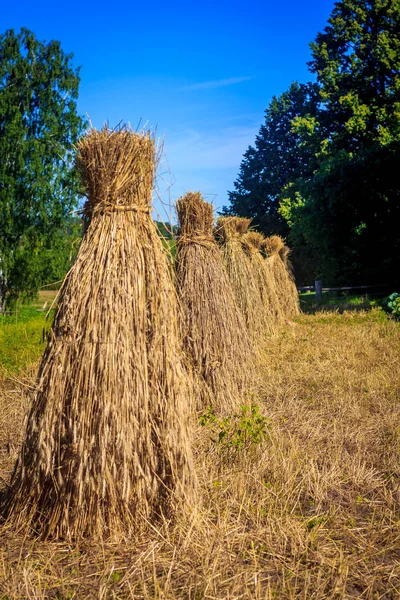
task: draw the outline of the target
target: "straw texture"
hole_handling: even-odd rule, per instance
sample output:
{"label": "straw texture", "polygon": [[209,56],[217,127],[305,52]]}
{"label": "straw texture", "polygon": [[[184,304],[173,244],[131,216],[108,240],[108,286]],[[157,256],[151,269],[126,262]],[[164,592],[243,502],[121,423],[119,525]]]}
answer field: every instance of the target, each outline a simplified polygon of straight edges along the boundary
{"label": "straw texture", "polygon": [[194,483],[189,438],[186,388],[182,370],[177,325],[176,297],[159,237],[150,216],[150,205],[155,155],[154,140],[147,134],[137,134],[125,129],[114,131],[93,129],[79,144],[78,162],[88,199],[84,212],[90,221],[77,258],[62,287],[50,342],[40,367],[36,392],[27,422],[26,437],[2,511],[15,524],[32,530],[41,537],[78,538],[83,535],[98,536],[119,540],[143,526],[145,521],[170,512],[172,506],[184,498],[190,501]]}
{"label": "straw texture", "polygon": [[180,300],[182,317],[181,326],[184,345],[198,381],[198,390],[197,409],[202,410],[211,404],[216,413],[229,415],[245,402],[245,394],[249,392],[252,356],[248,334],[241,315],[236,305],[234,296],[218,246],[212,234],[213,226],[213,210],[211,204],[205,202],[199,192],[190,192],[176,202],[179,224],[177,243],[176,272],[176,287]]}
{"label": "straw texture", "polygon": [[286,283],[287,293],[289,300],[289,313],[291,317],[301,314],[299,295],[295,281],[294,272],[292,264],[290,260],[290,253],[291,251],[289,247],[285,245],[279,252],[279,255],[282,261],[285,266],[288,277]]}
{"label": "straw texture", "polygon": [[299,297],[296,286],[294,281],[293,272],[288,258],[289,250],[280,236],[272,236],[264,240],[262,247],[267,256],[265,260],[265,268],[271,275],[275,282],[275,288],[279,298],[283,313],[286,319],[292,318],[300,313]]}
{"label": "straw texture", "polygon": [[234,216],[232,217],[220,217],[217,222],[216,236],[220,244],[220,248],[237,303],[249,332],[255,341],[259,340],[269,328],[268,320],[261,295],[259,283],[253,269],[250,257],[247,251],[247,246],[243,238],[252,220]]}
{"label": "straw texture", "polygon": [[275,279],[270,271],[266,267],[266,262],[261,253],[261,248],[265,238],[261,233],[255,231],[251,231],[243,235],[243,243],[249,255],[254,275],[258,283],[263,304],[266,315],[266,319],[269,330],[273,332],[279,324],[283,322],[284,317],[279,297],[276,290]]}

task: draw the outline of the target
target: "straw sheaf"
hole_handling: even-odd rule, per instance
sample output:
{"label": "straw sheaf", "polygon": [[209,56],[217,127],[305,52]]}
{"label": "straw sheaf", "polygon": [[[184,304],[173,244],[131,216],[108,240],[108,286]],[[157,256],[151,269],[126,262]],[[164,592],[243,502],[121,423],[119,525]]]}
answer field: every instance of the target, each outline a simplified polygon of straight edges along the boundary
{"label": "straw sheaf", "polygon": [[245,218],[241,217],[230,216],[226,217],[220,217],[217,222],[217,225],[215,233],[217,238],[223,243],[227,242],[234,238],[239,238],[245,233],[246,233],[251,223],[252,219]]}
{"label": "straw sheaf", "polygon": [[185,237],[194,239],[208,237],[209,240],[212,240],[213,216],[213,209],[211,204],[203,201],[202,196],[200,192],[189,192],[184,197],[177,199],[177,209],[179,220],[179,239],[182,243]]}
{"label": "straw sheaf", "polygon": [[180,299],[181,309],[181,330],[185,348],[197,379],[198,389],[197,408],[202,411],[211,404],[217,413],[230,416],[245,400],[245,394],[249,393],[249,387],[251,379],[251,364],[253,359],[247,332],[241,315],[236,305],[232,289],[217,245],[212,235],[213,219],[212,206],[204,201],[200,193],[191,192],[177,201],[177,209],[179,224],[177,243],[176,272],[176,288]]}
{"label": "straw sheaf", "polygon": [[293,267],[290,258],[291,249],[287,246],[285,245],[279,252],[279,254],[281,258],[288,270],[289,274],[294,281],[294,276]]}
{"label": "straw sheaf", "polygon": [[282,248],[281,251],[265,259],[265,267],[271,274],[271,276],[275,282],[275,288],[277,292],[284,316],[289,319],[300,314],[300,310],[299,297],[292,270],[288,257],[288,252]]}
{"label": "straw sheaf", "polygon": [[244,240],[244,236],[252,220],[238,217],[220,217],[217,222],[216,234],[227,271],[234,293],[237,304],[243,316],[246,325],[252,336],[256,341],[263,338],[265,331],[269,329],[268,318],[265,312],[261,296],[259,283],[252,267],[251,260],[246,249],[247,244]]}
{"label": "straw sheaf", "polygon": [[[93,129],[88,136],[82,138],[79,144],[77,159],[77,164],[87,197],[84,211],[89,217],[95,210],[101,211],[108,210],[112,211],[127,210],[149,212],[156,159],[155,144],[149,132],[135,135],[127,129],[112,131],[105,128],[100,131]],[[125,155],[121,154],[122,145],[125,149]]]}
{"label": "straw sheaf", "polygon": [[279,252],[282,258],[283,259],[289,258],[288,257],[291,251],[289,247],[288,246],[284,246]]}
{"label": "straw sheaf", "polygon": [[285,245],[280,251],[279,254],[286,267],[290,277],[295,284],[295,280],[294,269],[290,258],[291,250],[288,246]]}
{"label": "straw sheaf", "polygon": [[188,393],[182,368],[177,322],[176,297],[159,236],[149,214],[154,165],[154,143],[150,136],[137,134],[127,130],[111,131],[91,131],[80,143],[78,162],[88,197],[86,212],[93,217],[82,242],[76,262],[67,276],[61,289],[51,339],[40,366],[36,391],[27,421],[26,436],[5,502],[4,513],[12,522],[41,536],[75,539],[84,536],[99,536],[119,540],[135,532],[148,521],[170,513],[172,507],[184,500],[191,502],[194,486],[187,411]]}
{"label": "straw sheaf", "polygon": [[265,239],[262,246],[263,251],[265,252],[267,256],[271,256],[276,254],[280,252],[280,251],[284,246],[284,242],[281,237],[277,235],[273,235]]}
{"label": "straw sheaf", "polygon": [[243,237],[243,241],[248,250],[252,254],[256,254],[260,251],[262,244],[264,240],[264,236],[260,233],[255,231],[248,231]]}
{"label": "straw sheaf", "polygon": [[270,272],[266,267],[265,261],[260,251],[265,239],[261,233],[254,231],[250,231],[243,236],[243,242],[250,259],[253,270],[254,276],[257,280],[266,316],[268,331],[273,332],[279,324],[283,322],[283,314],[277,292],[275,288],[275,281]]}

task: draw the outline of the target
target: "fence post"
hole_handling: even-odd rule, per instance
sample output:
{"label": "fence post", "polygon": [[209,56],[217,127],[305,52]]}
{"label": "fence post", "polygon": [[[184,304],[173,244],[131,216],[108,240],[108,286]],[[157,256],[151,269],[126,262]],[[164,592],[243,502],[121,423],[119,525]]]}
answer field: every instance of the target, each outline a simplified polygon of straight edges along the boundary
{"label": "fence post", "polygon": [[317,301],[323,300],[322,299],[322,280],[315,280],[315,296]]}

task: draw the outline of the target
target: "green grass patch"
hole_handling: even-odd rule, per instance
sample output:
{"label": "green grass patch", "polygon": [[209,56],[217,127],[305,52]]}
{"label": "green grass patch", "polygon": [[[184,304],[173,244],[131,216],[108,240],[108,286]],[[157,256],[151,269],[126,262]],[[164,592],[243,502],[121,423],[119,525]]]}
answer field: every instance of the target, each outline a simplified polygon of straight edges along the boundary
{"label": "green grass patch", "polygon": [[300,293],[300,305],[303,312],[308,313],[314,313],[322,311],[334,311],[340,313],[346,311],[362,311],[369,310],[378,305],[378,301],[367,296],[369,295],[354,296],[347,294],[338,295],[338,292],[324,292],[321,299],[317,301],[315,292]]}
{"label": "green grass patch", "polygon": [[22,372],[37,361],[43,353],[46,343],[46,333],[50,328],[50,321],[43,312],[39,312],[33,307],[26,307],[14,313],[0,316],[0,377],[9,373],[17,374]]}
{"label": "green grass patch", "polygon": [[337,311],[330,311],[324,312],[324,308],[322,307],[320,312],[305,314],[299,318],[300,322],[318,324],[329,324],[344,328],[352,326],[371,324],[383,324],[391,320],[385,312],[379,307],[371,307],[370,309],[361,311],[352,311],[351,309],[347,309],[343,312]]}

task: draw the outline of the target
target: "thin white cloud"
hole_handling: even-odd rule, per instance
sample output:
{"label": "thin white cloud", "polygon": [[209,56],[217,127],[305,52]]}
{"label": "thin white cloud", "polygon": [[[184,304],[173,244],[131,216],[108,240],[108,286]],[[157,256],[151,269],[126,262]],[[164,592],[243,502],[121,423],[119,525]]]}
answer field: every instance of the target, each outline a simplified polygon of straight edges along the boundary
{"label": "thin white cloud", "polygon": [[244,76],[240,77],[235,77],[217,80],[196,83],[185,86],[181,89],[188,91],[192,91],[210,89],[219,88],[241,83],[249,80],[253,79],[253,76]]}

